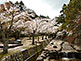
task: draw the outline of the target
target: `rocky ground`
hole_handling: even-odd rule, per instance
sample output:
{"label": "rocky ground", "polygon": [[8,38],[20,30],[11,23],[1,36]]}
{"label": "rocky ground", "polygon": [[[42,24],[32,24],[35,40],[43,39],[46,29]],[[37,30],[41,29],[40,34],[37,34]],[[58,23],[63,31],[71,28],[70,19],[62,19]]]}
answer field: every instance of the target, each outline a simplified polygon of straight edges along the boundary
{"label": "rocky ground", "polygon": [[47,46],[41,54],[37,59],[37,61],[43,60],[46,61],[49,59],[55,59],[53,58],[58,59],[64,57],[70,57],[77,56],[78,54],[79,58],[81,58],[80,54],[81,56],[81,47],[76,45],[70,44],[67,42],[60,40],[52,40]]}
{"label": "rocky ground", "polygon": [[[24,45],[14,44],[8,44],[10,48],[8,50],[8,54],[13,53],[19,51],[23,50],[22,51],[25,49],[35,46],[36,45],[32,45],[32,39],[29,39],[29,37],[25,37],[20,39],[22,40],[21,43],[22,44]],[[41,42],[45,40],[42,40],[41,36],[39,40],[39,41],[37,40],[39,39],[35,38],[35,44],[40,44],[36,42],[38,42]],[[3,50],[3,45],[4,44],[0,43],[0,56]]]}
{"label": "rocky ground", "polygon": [[[23,37],[25,38],[20,38],[21,42],[21,43],[8,44],[9,50],[8,48],[9,52],[11,50],[12,51],[17,48],[21,49],[23,47],[28,46],[32,44],[32,39],[29,39],[29,37]],[[1,42],[0,44],[0,52],[2,52],[3,48],[3,44]],[[41,43],[43,41],[41,37],[41,35],[39,40]],[[35,43],[39,41],[37,41],[39,39],[35,38]]]}
{"label": "rocky ground", "polygon": [[[18,61],[23,61],[28,58],[29,59],[28,57],[31,57],[32,59],[29,60],[32,60],[34,58],[34,61],[37,59],[34,57],[32,58],[32,55],[33,55],[38,52],[37,51],[40,53],[43,48],[45,48],[46,45],[51,41],[47,39],[42,40],[41,36],[39,37],[40,38],[38,42],[38,38],[35,38],[35,45],[32,45],[32,39],[29,39],[30,38],[24,37],[24,38],[21,38],[22,42],[21,42],[23,45],[22,46],[16,46],[16,47],[10,48],[8,49],[8,53],[7,54],[4,54],[2,53],[3,49],[1,48],[1,50],[0,50],[0,61],[11,61],[12,60],[12,61],[15,61],[17,59]],[[14,57],[12,58],[12,57]],[[25,57],[25,58],[24,58]],[[3,59],[4,58],[4,59]]]}

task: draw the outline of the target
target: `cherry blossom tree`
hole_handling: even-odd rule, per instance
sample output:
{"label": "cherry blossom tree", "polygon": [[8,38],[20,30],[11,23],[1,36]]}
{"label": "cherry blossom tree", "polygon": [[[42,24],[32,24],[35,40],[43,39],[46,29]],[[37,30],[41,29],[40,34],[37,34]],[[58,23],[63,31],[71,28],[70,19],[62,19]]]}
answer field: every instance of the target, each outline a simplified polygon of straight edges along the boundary
{"label": "cherry blossom tree", "polygon": [[[10,3],[11,2],[5,2],[5,5],[3,4],[0,5],[0,29],[1,33],[0,31],[2,39],[2,43],[4,44],[3,51],[3,53],[7,53],[8,51],[8,43],[9,43],[8,39],[10,35],[11,34],[13,33],[11,32],[17,31],[15,27],[14,29],[14,23],[18,21],[19,21],[20,18],[18,17],[22,15],[19,15],[21,12],[20,8],[16,7],[15,5]],[[26,18],[25,16],[24,21]]]}
{"label": "cherry blossom tree", "polygon": [[1,13],[0,16],[0,28],[2,37],[2,41],[4,45],[3,49],[3,53],[7,53],[8,51],[8,39],[11,28],[13,24],[13,20],[14,14],[13,16],[14,11],[11,11],[10,7],[11,9],[12,7],[13,6],[9,3],[7,2],[5,3],[6,7],[5,8],[4,4],[1,4],[0,8],[1,6],[0,13]]}
{"label": "cherry blossom tree", "polygon": [[[47,34],[55,33],[57,30],[57,26],[56,29],[54,25],[55,25],[54,21],[56,20],[46,19],[35,19],[30,21],[25,22],[24,27],[25,25],[25,29],[24,32],[21,33],[25,34],[32,35],[32,44],[34,44],[34,36],[38,35],[37,36],[44,34],[46,35]],[[39,39],[38,38],[38,40],[39,40]]]}

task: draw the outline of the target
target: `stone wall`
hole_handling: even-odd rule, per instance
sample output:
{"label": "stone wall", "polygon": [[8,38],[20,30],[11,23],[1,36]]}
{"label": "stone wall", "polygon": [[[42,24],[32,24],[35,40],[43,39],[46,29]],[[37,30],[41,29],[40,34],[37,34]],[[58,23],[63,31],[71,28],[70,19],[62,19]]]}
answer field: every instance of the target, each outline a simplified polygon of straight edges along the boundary
{"label": "stone wall", "polygon": [[35,60],[37,57],[41,52],[44,47],[46,47],[46,46],[50,41],[51,40],[46,40],[42,42],[38,45],[36,45],[31,48],[25,49],[19,52],[17,52],[11,55],[8,55],[0,59],[0,61],[37,61]]}

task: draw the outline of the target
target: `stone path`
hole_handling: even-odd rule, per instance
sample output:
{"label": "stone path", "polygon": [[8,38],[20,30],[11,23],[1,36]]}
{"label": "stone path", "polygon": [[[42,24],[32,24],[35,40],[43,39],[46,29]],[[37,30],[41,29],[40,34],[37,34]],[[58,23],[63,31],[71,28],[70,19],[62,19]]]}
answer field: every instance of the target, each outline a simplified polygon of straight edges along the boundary
{"label": "stone path", "polygon": [[[33,57],[36,53],[38,56],[38,51],[40,53],[41,50],[45,47],[46,47],[46,46],[50,41],[50,39],[47,39],[41,40],[41,38],[40,38],[39,42],[37,38],[35,38],[35,45],[32,45],[32,39],[30,40],[26,37],[24,38],[22,38],[22,44],[24,45],[13,48],[8,49],[8,53],[7,54],[3,54],[2,52],[2,48],[0,51],[0,61],[7,61],[5,60],[10,61],[12,61],[10,60],[15,61],[16,60],[21,61],[25,60],[25,61],[29,60],[33,59]],[[34,61],[36,59],[35,57]],[[12,57],[13,57],[13,58],[12,59]],[[26,59],[27,59],[28,60],[26,60]]]}
{"label": "stone path", "polygon": [[[60,53],[62,56],[63,54],[67,54],[67,53],[74,54],[78,55],[79,54],[80,55],[81,54],[81,47],[80,46],[74,45],[73,44],[69,44],[68,42],[65,42],[61,40],[53,40],[47,45],[47,47],[44,49],[44,51],[41,53],[41,55],[37,58],[37,61],[41,61],[41,59],[45,61],[48,60],[48,59],[50,56],[54,58],[54,55],[56,58],[59,58]],[[80,57],[78,56],[79,58],[81,58],[81,56]],[[67,56],[67,55],[64,55],[64,56]],[[72,55],[71,55],[72,58]],[[40,59],[40,58],[42,58]],[[79,53],[80,53],[80,54]]]}
{"label": "stone path", "polygon": [[[8,51],[11,52],[23,50],[26,48],[28,48],[33,46],[32,43],[32,39],[30,40],[26,37],[24,38],[22,38],[22,42],[23,46],[18,46],[13,48],[9,48]],[[0,48],[0,53],[3,51],[3,50],[4,49]],[[41,42],[44,41],[40,39],[39,41]],[[36,40],[35,38],[35,42],[37,42],[37,38]],[[8,44],[11,46],[13,44]],[[4,45],[2,44],[0,44],[2,46]],[[38,44],[39,43],[37,43],[37,44]],[[27,47],[27,46],[28,46],[29,47]]]}
{"label": "stone path", "polygon": [[60,51],[61,52],[65,51],[65,52],[67,51],[70,52],[68,51],[73,52],[79,52],[76,50],[81,50],[81,47],[76,45],[70,44],[67,42],[66,42],[59,40],[52,40],[47,46],[45,49],[52,50]]}

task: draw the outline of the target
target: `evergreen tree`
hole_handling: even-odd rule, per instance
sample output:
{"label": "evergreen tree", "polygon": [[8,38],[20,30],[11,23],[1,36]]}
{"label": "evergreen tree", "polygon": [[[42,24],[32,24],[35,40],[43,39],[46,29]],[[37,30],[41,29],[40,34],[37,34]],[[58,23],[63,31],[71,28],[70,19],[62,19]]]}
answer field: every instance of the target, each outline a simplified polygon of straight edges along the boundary
{"label": "evergreen tree", "polygon": [[24,5],[23,1],[20,1],[20,4],[23,5]]}

